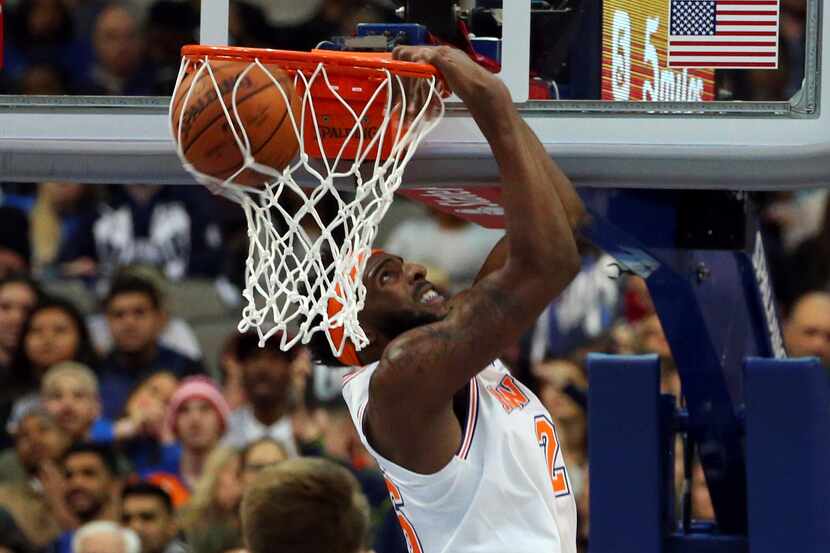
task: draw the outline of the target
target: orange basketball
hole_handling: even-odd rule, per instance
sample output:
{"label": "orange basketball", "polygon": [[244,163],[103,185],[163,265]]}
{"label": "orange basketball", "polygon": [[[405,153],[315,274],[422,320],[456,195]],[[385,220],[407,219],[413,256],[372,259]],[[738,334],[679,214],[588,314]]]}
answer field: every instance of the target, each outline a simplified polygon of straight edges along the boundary
{"label": "orange basketball", "polygon": [[[299,103],[291,77],[278,67],[267,66],[268,73],[257,65],[245,72],[249,64],[237,62],[212,62],[213,80],[205,68],[200,74],[196,84],[192,83],[198,66],[184,78],[177,90],[172,109],[172,123],[174,138],[180,145],[185,158],[199,172],[224,180],[232,176],[243,165],[243,153],[233,133],[234,129],[244,145],[247,136],[251,153],[257,162],[279,170],[284,170],[298,152],[299,145],[285,100],[271,76],[281,85],[286,94],[298,126],[300,110]],[[261,185],[274,177],[247,168],[232,180],[237,183],[252,186]],[[233,105],[233,91],[237,81],[236,104],[239,120],[235,117]],[[217,86],[222,96],[218,99]]]}

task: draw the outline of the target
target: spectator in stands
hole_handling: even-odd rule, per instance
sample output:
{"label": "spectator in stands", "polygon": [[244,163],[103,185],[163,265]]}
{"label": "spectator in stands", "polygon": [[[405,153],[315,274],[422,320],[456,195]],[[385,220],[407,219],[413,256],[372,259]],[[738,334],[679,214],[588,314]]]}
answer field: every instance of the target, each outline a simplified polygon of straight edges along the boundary
{"label": "spectator in stands", "polygon": [[[152,283],[157,290],[162,301],[162,309],[168,314],[165,325],[159,336],[159,344],[194,360],[202,360],[201,347],[193,329],[181,314],[171,313],[169,298],[172,285],[155,267],[144,265],[129,265],[118,268],[111,280],[120,280],[125,276],[135,276]],[[90,315],[87,320],[93,342],[98,351],[110,351],[113,347],[113,340],[105,314]],[[206,283],[201,283],[197,288],[196,298],[201,298],[205,288]],[[193,298],[193,292],[189,290],[189,295]],[[179,298],[176,304],[184,300]],[[212,286],[207,284],[208,289]],[[184,285],[189,287],[190,283]]]}
{"label": "spectator in stands", "polygon": [[[127,399],[123,418],[139,422],[140,430],[134,439],[124,444],[124,451],[136,473],[149,481],[158,483],[158,479],[165,479],[178,488],[187,491],[174,475],[178,472],[179,448],[174,444],[170,444],[173,439],[164,431],[164,420],[171,398],[178,385],[178,378],[167,370],[151,374],[135,386]],[[166,488],[171,495],[174,490]]]}
{"label": "spectator in stands", "polygon": [[241,458],[241,481],[244,490],[251,485],[261,471],[271,465],[278,463],[287,459],[287,455],[282,445],[271,438],[265,437],[252,442],[242,451]]}
{"label": "spectator in stands", "polygon": [[259,345],[259,339],[256,333],[250,332],[238,338],[236,356],[242,366],[242,373],[247,403],[237,409],[231,414],[225,445],[241,448],[262,437],[270,437],[282,444],[289,456],[297,456],[297,451],[290,411],[297,398],[292,397],[292,375],[297,362],[302,360],[303,348],[296,346],[286,353],[279,348],[280,334],[273,335],[261,349]]}
{"label": "spectator in stands", "polygon": [[355,34],[357,22],[369,23],[384,21],[394,22],[399,21],[391,2],[358,0],[311,0],[304,2],[297,2],[293,0],[248,0],[252,4],[262,6],[277,27],[270,38],[270,47],[306,50],[315,47],[321,42],[336,36],[350,36]]}
{"label": "spectator in stands", "polygon": [[582,260],[582,270],[563,292],[546,310],[538,321],[532,337],[530,363],[537,363],[546,357],[560,357],[571,353],[585,345],[601,339],[609,333],[614,322],[618,317],[622,301],[621,281],[608,277],[616,272],[614,259],[583,240],[579,240],[578,245]]}
{"label": "spectator in stands", "polygon": [[16,418],[18,413],[28,405],[37,402],[42,377],[50,367],[65,361],[75,361],[91,366],[97,365],[97,357],[92,347],[83,317],[76,307],[69,301],[56,297],[44,297],[32,311],[23,328],[22,341],[14,365],[15,377],[21,385],[21,394],[13,405],[11,419]]}
{"label": "spectator in stands", "polygon": [[310,458],[295,458],[263,470],[245,494],[241,510],[245,541],[251,553],[267,553],[273,551],[288,553],[307,553],[325,551],[329,553],[363,553],[368,551],[367,540],[369,521],[368,506],[356,480],[347,470],[329,461]]}
{"label": "spectator in stands", "polygon": [[228,19],[231,44],[242,46],[269,47],[274,40],[275,29],[269,25],[264,9],[249,2],[235,0],[230,2]]}
{"label": "spectator in stands", "polygon": [[19,80],[30,67],[41,64],[54,64],[65,72],[84,67],[88,62],[88,57],[76,39],[69,10],[61,0],[21,0],[9,14],[7,26],[9,33],[5,54],[4,72],[8,72],[12,79]]}
{"label": "spectator in stands", "polygon": [[159,344],[159,336],[166,323],[167,317],[159,290],[147,279],[132,275],[124,275],[117,278],[112,284],[103,306],[113,340],[113,350],[103,361],[99,375],[104,417],[116,418],[123,409],[131,390],[140,382],[158,372],[170,372],[178,378],[204,372],[201,364]]}
{"label": "spectator in stands", "polygon": [[51,414],[73,442],[89,441],[93,433],[93,425],[99,420],[100,406],[100,399],[98,395],[97,380],[93,372],[87,366],[73,362],[64,362],[52,366],[43,377],[40,390],[40,401],[46,410]]}
{"label": "spectator in stands", "polygon": [[120,267],[127,264],[144,264],[156,267],[169,279],[176,281],[186,277],[215,277],[220,271],[222,260],[222,233],[214,214],[215,204],[208,192],[200,187],[165,187],[150,185],[130,185],[114,189],[108,206],[84,233],[86,239],[78,242],[74,250],[65,252],[68,259],[88,257],[96,262],[100,275],[110,276]]}
{"label": "spectator in stands", "polygon": [[680,378],[668,342],[657,314],[651,314],[639,321],[635,327],[636,339],[636,349],[639,354],[655,353],[660,357],[661,371],[661,393],[671,394],[680,399],[682,392]]}
{"label": "spectator in stands", "polygon": [[470,286],[481,267],[481,262],[503,235],[503,231],[484,228],[467,222],[454,216],[435,210],[430,210],[428,217],[406,221],[396,227],[386,242],[384,248],[413,261],[440,268],[449,274],[450,282],[450,292],[457,292]]}
{"label": "spectator in stands", "polygon": [[63,0],[63,2],[69,9],[71,13],[75,32],[75,36],[80,37],[88,41],[92,39],[96,21],[99,13],[102,9],[110,4],[112,0]]}
{"label": "spectator in stands", "polygon": [[142,553],[184,553],[188,551],[186,545],[177,538],[178,532],[173,503],[169,495],[161,487],[144,482],[127,486],[122,493],[122,524],[133,531],[140,537]]}
{"label": "spectator in stands", "polygon": [[142,429],[142,413],[137,413],[137,418],[125,417],[115,422],[100,416],[101,404],[97,378],[90,368],[82,364],[70,361],[57,364],[50,368],[44,376],[41,384],[40,401],[45,409],[53,416],[63,431],[68,435],[72,442],[87,442],[105,444],[131,439],[139,434]]}
{"label": "spectator in stands", "polygon": [[[17,383],[12,374],[12,365],[23,335],[23,326],[37,303],[40,296],[40,289],[34,281],[25,275],[17,275],[0,279],[0,384],[3,390],[0,394],[0,403],[11,405],[11,401],[20,391],[17,387]],[[5,421],[8,416],[8,412],[1,412],[0,417]],[[0,443],[0,447],[7,445]]]}
{"label": "spectator in stands", "polygon": [[87,278],[96,276],[96,269],[94,261],[88,257],[74,258],[70,257],[67,252],[73,250],[78,242],[85,239],[83,234],[97,217],[96,203],[93,188],[83,184],[64,182],[45,182],[38,185],[38,194],[30,215],[33,255],[33,270],[46,276],[76,278]]}
{"label": "spectator in stands", "polygon": [[0,278],[4,278],[18,274],[25,273],[29,270],[31,253],[28,220],[24,212],[18,208],[8,205],[2,205],[0,209]]}
{"label": "spectator in stands", "polygon": [[[80,524],[86,524],[95,521],[110,521],[117,520],[120,509],[120,484],[117,465],[117,459],[112,449],[104,446],[89,444],[76,444],[69,449],[63,460],[65,479],[62,485],[56,485],[48,493],[56,494],[62,492],[70,511]],[[70,553],[75,530],[68,530],[55,543],[56,553]]]}
{"label": "spectator in stands", "polygon": [[224,343],[220,353],[219,364],[219,369],[221,373],[222,393],[228,404],[232,410],[242,406],[245,402],[245,396],[241,364],[236,357],[237,343],[240,334],[234,330]]}
{"label": "spectator in stands", "polygon": [[[815,290],[830,290],[830,201],[825,200],[822,222],[817,232],[800,243],[791,254],[786,257],[781,270],[785,275],[786,289],[780,291],[776,288],[776,294],[785,305],[792,305],[794,300],[805,293]],[[793,209],[796,222],[792,226],[807,226],[804,222],[804,209],[797,210]],[[817,204],[821,202],[821,198],[814,194],[810,203]]]}
{"label": "spectator in stands", "polygon": [[25,69],[18,80],[16,93],[24,95],[67,95],[70,91],[68,78],[65,71],[56,65],[49,63],[38,63],[30,66]]}
{"label": "spectator in stands", "polygon": [[59,458],[63,451],[70,443],[68,438],[50,414],[37,406],[31,406],[10,426],[15,440],[13,448],[5,449],[0,454],[0,483],[19,483],[24,482],[37,472],[41,464],[47,460]]}
{"label": "spectator in stands", "polygon": [[214,450],[205,465],[204,471],[188,503],[181,512],[180,524],[194,553],[223,553],[228,550],[241,547],[242,543],[238,513],[242,494],[242,488],[240,480],[240,455],[236,450],[221,447]]}
{"label": "spectator in stands", "polygon": [[145,43],[139,24],[139,18],[129,5],[114,2],[102,7],[97,16],[93,32],[94,61],[80,79],[76,87],[80,93],[95,95],[149,95],[153,93],[151,73],[144,62]]}
{"label": "spectator in stands", "polygon": [[376,467],[374,461],[362,445],[349,412],[345,405],[339,401],[335,401],[324,408],[318,410],[319,424],[321,431],[322,454],[330,459],[334,460],[357,471],[367,467]]}
{"label": "spectator in stands", "polygon": [[36,283],[24,274],[0,279],[0,449],[11,446],[11,441],[5,429],[5,423],[9,418],[14,401],[26,391],[25,383],[20,383],[13,371],[13,361],[21,341],[24,324],[39,298],[40,290]]}
{"label": "spectator in stands", "polygon": [[178,74],[181,62],[181,46],[198,42],[197,35],[199,24],[198,12],[188,3],[175,0],[158,0],[149,7],[146,24],[148,55],[154,74],[154,87],[157,94],[166,96],[172,93]]}
{"label": "spectator in stands", "polygon": [[36,553],[35,546],[30,543],[10,514],[4,508],[0,507],[0,553]]}
{"label": "spectator in stands", "polygon": [[649,315],[655,314],[656,310],[645,280],[641,277],[632,275],[627,278],[625,286],[624,316],[628,322],[635,323]]}
{"label": "spectator in stands", "polygon": [[[323,407],[316,409],[315,413],[321,434],[319,441],[322,449],[317,456],[321,456],[338,463],[348,469],[357,479],[364,494],[368,500],[373,522],[377,523],[385,518],[392,510],[386,485],[375,461],[363,446],[347,408],[340,397]],[[405,551],[406,547],[401,536],[397,520],[393,515],[389,521],[393,527],[389,529],[394,536],[396,542],[400,542],[401,548],[381,547],[381,543],[376,543],[378,551]],[[311,455],[314,451],[306,444],[302,449],[304,455]]]}
{"label": "spectator in stands", "polygon": [[692,489],[691,493],[692,505],[692,518],[696,520],[703,520],[714,521],[715,517],[714,510],[706,481],[704,472],[700,460],[696,458],[694,464],[692,475]]}
{"label": "spectator in stands", "polygon": [[134,419],[140,419],[144,421],[144,433],[159,441],[163,438],[164,421],[171,399],[179,384],[179,379],[172,373],[168,371],[161,371],[152,374],[133,388],[126,403],[125,416]]}
{"label": "spectator in stands", "polygon": [[97,365],[97,357],[90,340],[83,316],[76,306],[68,300],[57,296],[44,296],[31,312],[23,328],[22,340],[18,370],[39,382],[46,370],[53,365],[65,361],[75,361],[92,366]]}
{"label": "spectator in stands", "polygon": [[819,358],[825,368],[830,369],[830,293],[824,292],[808,292],[796,300],[784,325],[784,339],[786,348],[790,357],[803,357],[814,356]]}
{"label": "spectator in stands", "polygon": [[580,496],[575,498],[577,509],[577,551],[580,553],[588,553],[588,542],[590,534],[590,478],[587,478],[585,484],[583,491]]}
{"label": "spectator in stands", "polygon": [[138,536],[131,530],[120,526],[110,521],[94,521],[83,526],[76,533],[71,545],[71,553],[142,553],[141,544]]}
{"label": "spectator in stands", "polygon": [[213,381],[205,377],[192,377],[184,379],[173,395],[167,408],[164,424],[167,443],[163,445],[160,464],[146,469],[144,473],[166,472],[174,476],[188,489],[193,489],[201,477],[209,455],[218,444],[227,426],[230,408]]}
{"label": "spectator in stands", "polygon": [[15,436],[15,449],[0,453],[0,508],[10,516],[29,542],[36,547],[44,547],[59,536],[62,530],[75,521],[62,497],[54,497],[45,492],[55,480],[54,476],[60,474],[56,466],[69,444],[67,437],[62,433],[52,417],[41,409],[33,409],[25,414],[17,426]]}
{"label": "spectator in stands", "polygon": [[[6,374],[10,370],[13,359],[22,337],[23,326],[30,313],[37,303],[40,295],[40,290],[36,282],[27,276],[21,274],[0,279],[0,370],[0,374]],[[5,385],[8,381],[4,375],[2,381]]]}

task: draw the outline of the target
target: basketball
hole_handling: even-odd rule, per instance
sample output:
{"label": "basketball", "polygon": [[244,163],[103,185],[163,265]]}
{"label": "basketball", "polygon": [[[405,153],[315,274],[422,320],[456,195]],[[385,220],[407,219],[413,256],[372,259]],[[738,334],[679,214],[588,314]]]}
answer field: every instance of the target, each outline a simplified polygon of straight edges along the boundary
{"label": "basketball", "polygon": [[[200,72],[195,69],[185,77],[173,101],[172,120],[174,138],[178,141],[184,156],[197,171],[221,180],[229,179],[241,168],[244,160],[237,136],[244,147],[247,138],[251,154],[256,162],[282,171],[298,153],[299,145],[285,99],[273,79],[277,81],[285,92],[296,121],[299,121],[299,104],[292,80],[286,72],[278,68],[266,66],[268,71],[256,64],[246,73],[247,63],[220,62],[212,64],[213,80],[206,69]],[[251,186],[258,186],[274,177],[249,168],[233,178],[234,183]],[[234,112],[234,87],[237,87],[236,98],[236,116]],[[197,80],[188,96],[192,81],[197,74]],[[218,98],[217,87],[223,96]]]}

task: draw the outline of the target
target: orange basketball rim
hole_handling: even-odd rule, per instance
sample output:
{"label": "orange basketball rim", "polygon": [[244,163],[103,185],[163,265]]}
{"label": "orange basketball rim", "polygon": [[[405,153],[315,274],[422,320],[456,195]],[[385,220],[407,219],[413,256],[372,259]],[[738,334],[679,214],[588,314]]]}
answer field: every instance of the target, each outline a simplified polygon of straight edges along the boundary
{"label": "orange basketball rim", "polygon": [[[379,156],[383,160],[391,154],[399,138],[407,132],[409,124],[400,125],[401,114],[406,108],[390,109],[390,102],[412,101],[412,92],[419,85],[426,86],[431,82],[444,96],[446,88],[437,69],[431,65],[394,60],[388,52],[352,52],[317,50],[306,52],[257,48],[187,45],[182,48],[182,56],[190,62],[187,71],[197,71],[203,63],[217,64],[223,62],[260,63],[267,67],[278,67],[293,78],[296,92],[302,103],[302,124],[297,123],[302,132],[303,152],[313,158],[373,160]],[[388,117],[388,127],[381,140],[374,140],[376,134],[382,128]],[[373,144],[371,148],[361,148],[367,141]],[[321,67],[325,69],[324,75],[318,74]]]}

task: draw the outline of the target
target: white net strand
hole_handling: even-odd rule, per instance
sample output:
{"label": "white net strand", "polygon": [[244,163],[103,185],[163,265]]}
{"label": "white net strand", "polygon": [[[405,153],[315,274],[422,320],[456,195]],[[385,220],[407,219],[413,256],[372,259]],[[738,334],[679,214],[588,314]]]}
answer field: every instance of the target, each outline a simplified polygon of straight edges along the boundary
{"label": "white net strand", "polygon": [[[342,326],[344,338],[335,344],[330,332],[325,334],[334,355],[341,355],[348,340],[359,350],[369,344],[357,318],[365,303],[366,291],[361,278],[379,225],[402,181],[403,173],[421,141],[440,122],[444,108],[435,76],[421,80],[423,102],[409,118],[408,94],[402,78],[386,70],[377,70],[382,77],[356,108],[337,84],[333,83],[324,63],[318,63],[312,71],[296,70],[293,85],[300,96],[299,122],[290,108],[286,108],[299,146],[299,155],[285,167],[271,167],[254,160],[251,144],[237,105],[237,94],[243,77],[256,66],[269,76],[287,106],[291,106],[290,95],[277,78],[258,60],[251,62],[239,75],[231,91],[229,106],[208,59],[195,62],[183,59],[176,88],[180,86],[192,64],[198,64],[189,89],[184,96],[178,122],[177,151],[185,168],[202,184],[242,205],[248,226],[249,249],[245,267],[244,305],[239,326],[240,333],[255,327],[262,343],[277,332],[282,332],[280,347],[286,350],[299,342],[308,343],[314,333]],[[225,181],[200,172],[184,158],[181,131],[194,86],[201,78],[209,78],[242,159],[241,167]],[[320,88],[322,82],[331,99],[354,122],[335,153],[327,150],[323,137],[314,92]],[[251,169],[264,176],[261,189],[234,182],[240,175]],[[372,110],[377,108],[384,93],[382,119],[376,130],[363,128]],[[315,161],[306,150],[308,126],[314,130],[311,140],[322,155]],[[337,212],[328,221],[320,209],[325,202],[333,202]],[[329,299],[338,302],[340,310],[329,316]],[[290,197],[299,202],[299,209],[288,208]],[[353,146],[355,154],[347,158],[347,149]],[[305,189],[299,183],[313,183]]]}

